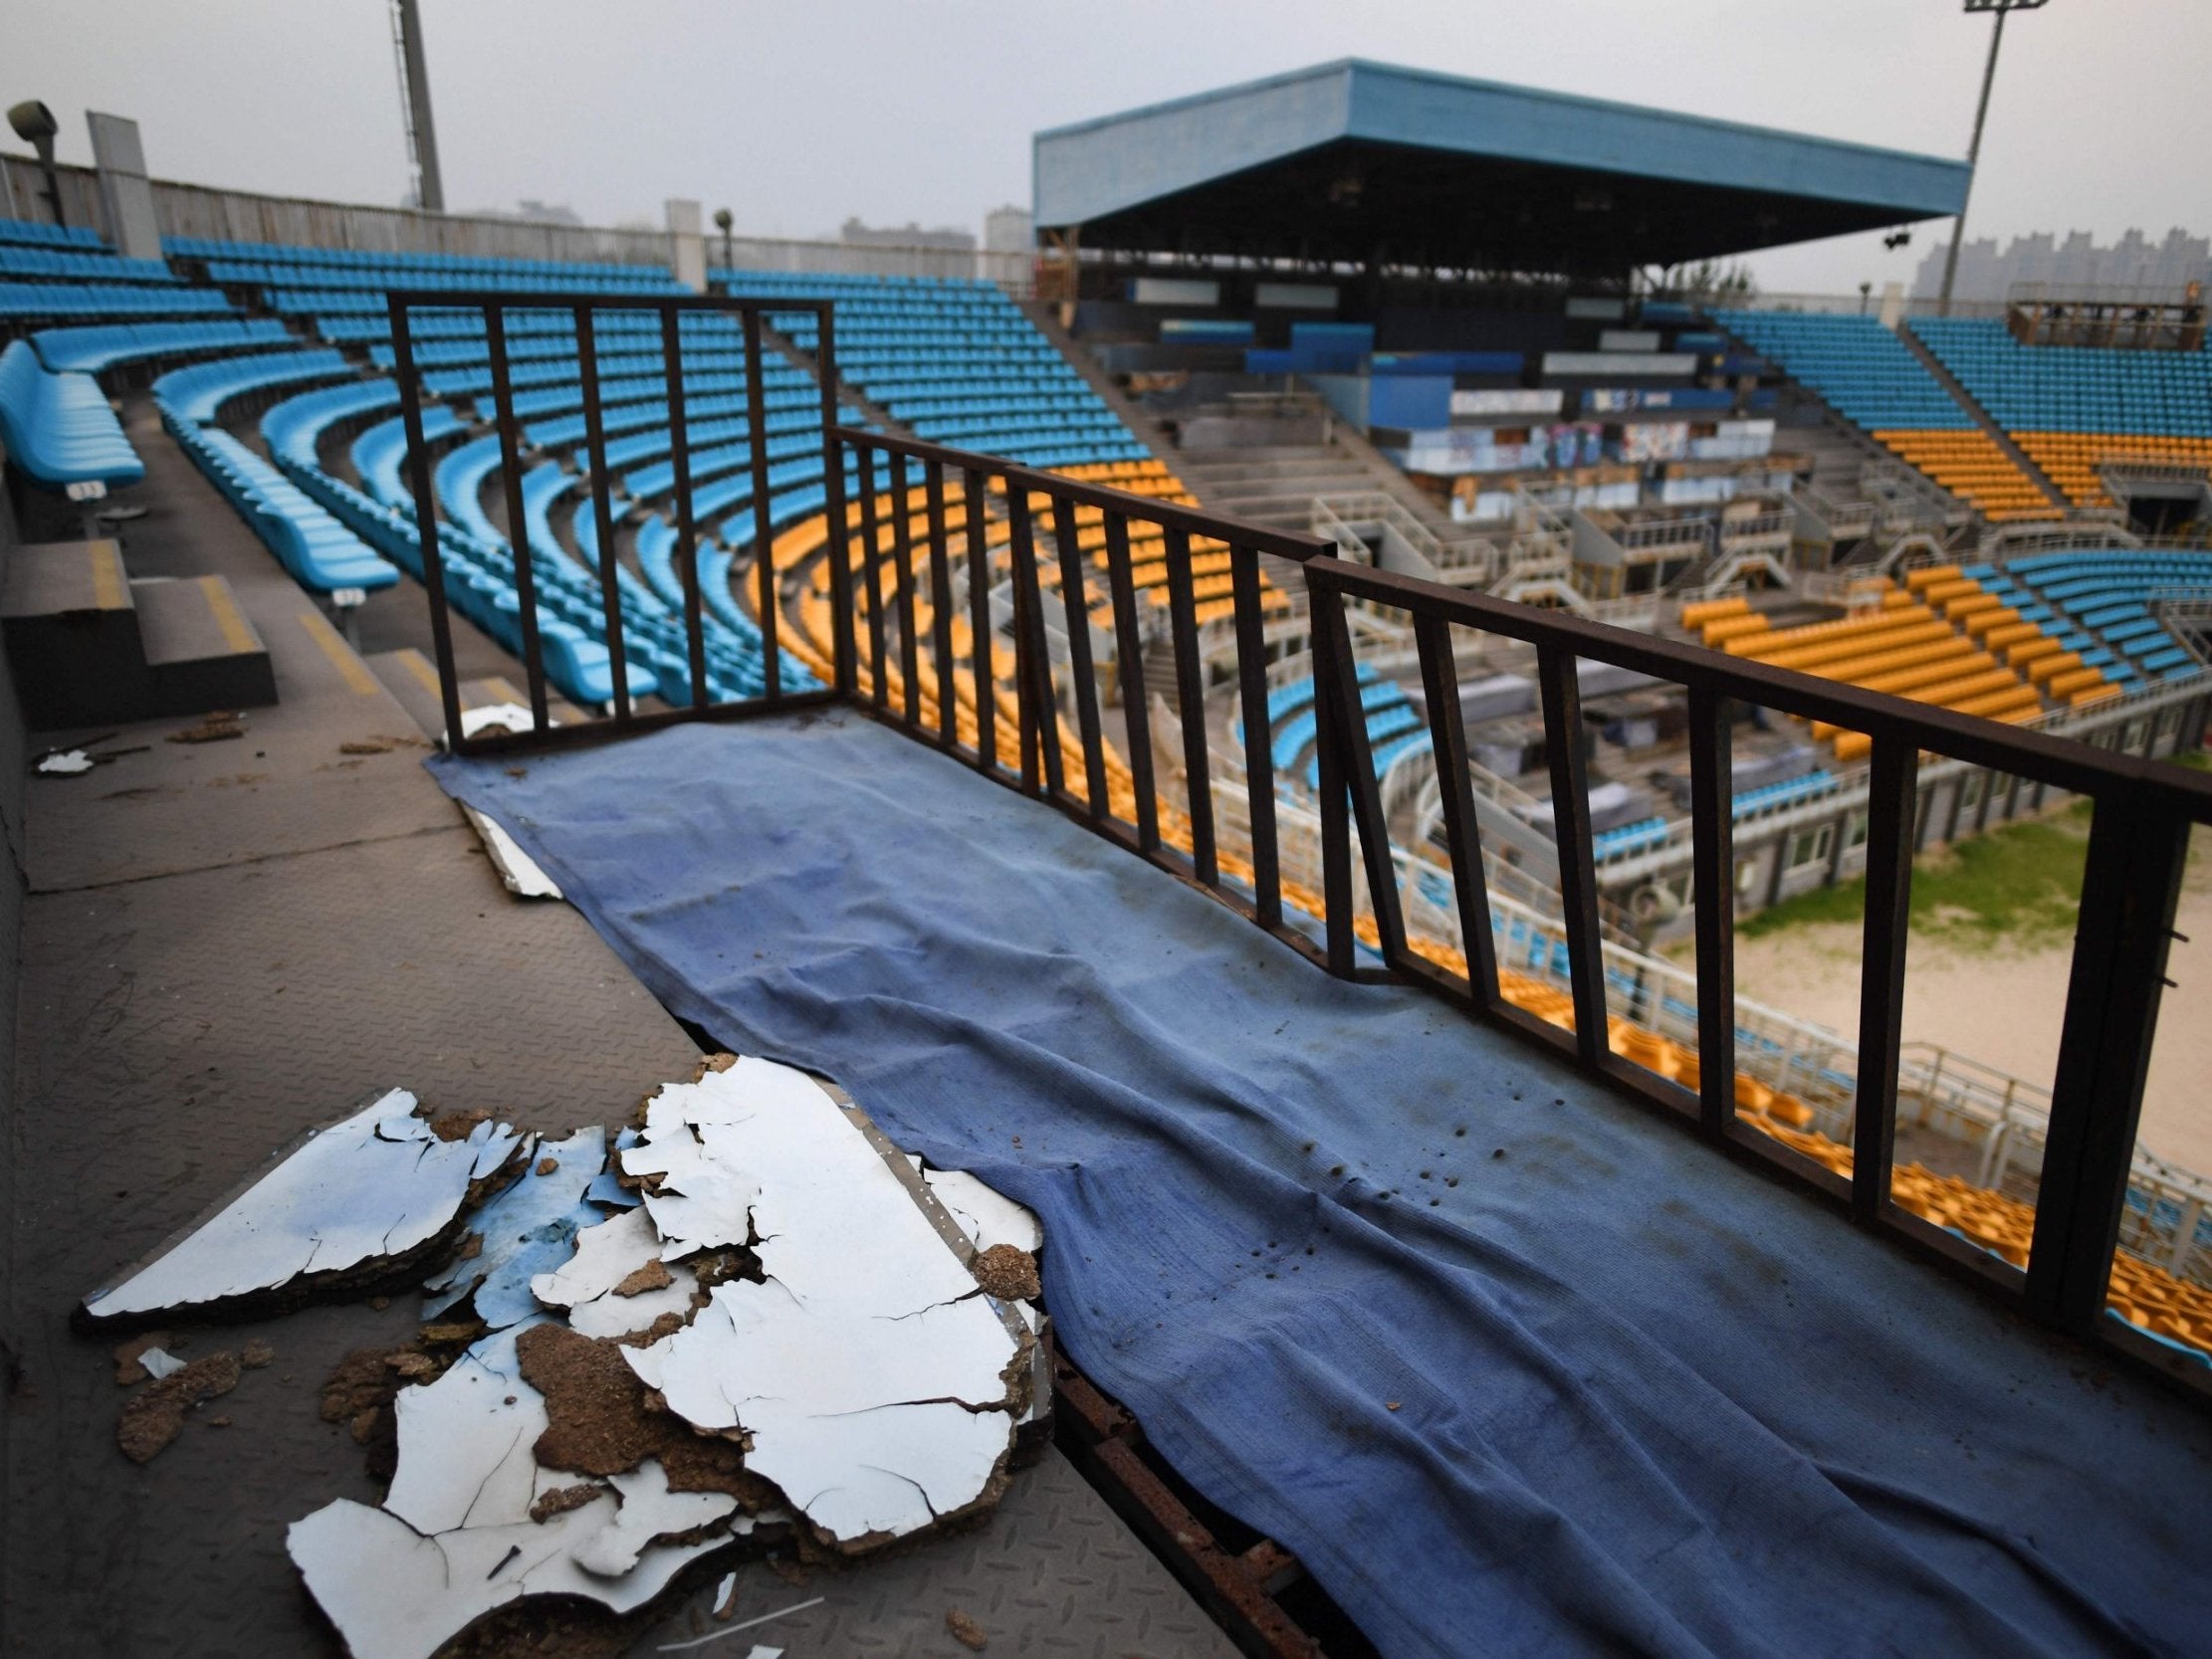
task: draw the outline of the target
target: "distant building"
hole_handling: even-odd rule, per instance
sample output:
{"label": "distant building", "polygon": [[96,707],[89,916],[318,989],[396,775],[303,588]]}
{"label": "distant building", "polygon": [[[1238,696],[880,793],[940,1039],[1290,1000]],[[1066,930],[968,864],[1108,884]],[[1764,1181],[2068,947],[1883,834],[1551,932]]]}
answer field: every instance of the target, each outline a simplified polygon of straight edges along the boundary
{"label": "distant building", "polygon": [[[2071,288],[2149,288],[2178,290],[2191,281],[2212,283],[2212,241],[2173,229],[2157,244],[2132,229],[2109,248],[2098,248],[2089,232],[2070,232],[2063,241],[2048,233],[2015,238],[2001,255],[1994,239],[1968,241],[1961,251],[1953,297],[1960,300],[2002,301],[2018,283]],[[1931,246],[1914,279],[1911,296],[1921,300],[1939,296],[1947,243]]]}
{"label": "distant building", "polygon": [[558,226],[581,227],[584,221],[565,204],[553,204],[525,197],[512,210],[491,208],[480,210],[470,217]]}
{"label": "distant building", "polygon": [[973,252],[977,245],[975,236],[970,232],[949,227],[925,230],[916,221],[902,227],[877,228],[868,226],[856,218],[848,218],[840,229],[838,240],[847,245],[882,247],[921,248],[955,252]]}
{"label": "distant building", "polygon": [[1009,205],[987,213],[984,222],[984,249],[995,253],[1027,253],[1035,246],[1031,213],[1025,208]]}

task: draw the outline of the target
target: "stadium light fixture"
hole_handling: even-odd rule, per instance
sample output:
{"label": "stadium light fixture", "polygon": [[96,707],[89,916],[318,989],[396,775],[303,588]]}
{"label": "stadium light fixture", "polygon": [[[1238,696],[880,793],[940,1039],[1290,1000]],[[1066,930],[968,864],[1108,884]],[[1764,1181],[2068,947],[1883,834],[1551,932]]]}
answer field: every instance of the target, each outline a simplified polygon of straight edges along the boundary
{"label": "stadium light fixture", "polygon": [[58,131],[58,124],[49,107],[41,102],[33,100],[20,103],[8,109],[8,120],[16,134],[35,148],[46,183],[47,199],[57,225],[66,227],[67,223],[54,156],[54,141]]}
{"label": "stadium light fixture", "polygon": [[735,269],[732,238],[734,223],[734,215],[728,207],[717,208],[713,216],[713,221],[721,233],[725,246],[725,269]]}
{"label": "stadium light fixture", "polygon": [[[2013,11],[2042,9],[2050,0],[1963,0],[1966,14],[1995,13],[1995,20],[1968,154],[1969,175],[1966,191],[1970,199],[1973,169],[1977,167],[1984,125],[2007,15]],[[1949,315],[1958,258],[1963,239],[1967,203],[1964,199],[1955,220],[1939,298],[1939,315]]]}

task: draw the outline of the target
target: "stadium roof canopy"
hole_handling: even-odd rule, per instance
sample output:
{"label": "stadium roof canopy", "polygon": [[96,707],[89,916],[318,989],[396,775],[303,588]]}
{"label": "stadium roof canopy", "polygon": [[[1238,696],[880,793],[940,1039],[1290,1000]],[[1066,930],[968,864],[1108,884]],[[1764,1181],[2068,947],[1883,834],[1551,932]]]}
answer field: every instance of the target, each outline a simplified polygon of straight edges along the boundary
{"label": "stadium roof canopy", "polygon": [[1596,275],[1674,264],[1958,213],[1972,173],[1963,162],[1350,59],[1037,133],[1033,140],[1034,219],[1041,229],[1078,229],[1083,248]]}

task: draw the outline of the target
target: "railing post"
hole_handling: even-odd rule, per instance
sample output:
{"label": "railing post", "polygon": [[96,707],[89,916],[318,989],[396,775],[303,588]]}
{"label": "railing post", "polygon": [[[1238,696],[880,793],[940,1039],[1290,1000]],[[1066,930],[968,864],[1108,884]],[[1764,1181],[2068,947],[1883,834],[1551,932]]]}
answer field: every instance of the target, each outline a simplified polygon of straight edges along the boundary
{"label": "railing post", "polygon": [[[1257,552],[1248,546],[1230,545],[1233,626],[1241,709],[1246,730],[1246,779],[1255,915],[1260,926],[1272,930],[1282,925],[1278,840],[1272,756],[1266,741],[1265,644]],[[1261,735],[1256,747],[1250,739],[1255,729]]]}
{"label": "railing post", "polygon": [[779,623],[779,585],[774,565],[772,509],[769,494],[769,470],[765,392],[765,355],[761,311],[750,306],[742,313],[743,350],[747,382],[749,463],[754,503],[754,556],[759,589],[757,600],[763,655],[764,696],[773,702],[780,696]]}
{"label": "railing post", "polygon": [[1585,1065],[1597,1069],[1610,1049],[1587,781],[1576,656],[1561,646],[1538,644],[1538,669],[1552,787],[1553,818],[1559,867],[1563,922],[1567,935],[1578,1054]]}
{"label": "railing post", "polygon": [[833,302],[817,303],[818,325],[816,358],[824,448],[825,509],[830,529],[830,586],[833,669],[836,689],[850,699],[855,693],[857,685],[857,642],[852,620],[853,592],[850,552],[851,537],[844,486],[844,443],[839,437]]}
{"label": "railing post", "polygon": [[1691,761],[1692,873],[1696,959],[1700,1127],[1710,1136],[1723,1135],[1735,1114],[1735,991],[1733,975],[1733,884],[1732,735],[1729,701],[1703,686],[1691,686],[1688,695],[1688,729]]}
{"label": "railing post", "polygon": [[1912,738],[1883,732],[1875,738],[1870,784],[1863,960],[1854,1131],[1853,1210],[1863,1221],[1880,1217],[1889,1200],[1907,947],[1918,748]]}
{"label": "railing post", "polygon": [[2037,1318],[2079,1331],[2090,1331],[2101,1315],[2126,1190],[2190,832],[2189,823],[2128,792],[2101,799],[2093,820],[2028,1271],[2027,1301]]}
{"label": "railing post", "polygon": [[468,753],[471,740],[463,733],[457,674],[431,471],[424,434],[421,385],[414,365],[407,305],[396,293],[387,298],[404,431],[407,443],[410,485],[416,511],[416,526],[430,613],[433,649],[439,674],[441,703],[447,741],[454,752]]}
{"label": "railing post", "polygon": [[519,622],[527,689],[535,731],[544,731],[550,725],[543,648],[540,632],[534,566],[522,502],[520,448],[506,338],[505,307],[488,303],[484,308],[495,419],[508,523],[507,530],[519,610]]}
{"label": "railing post", "polygon": [[1328,641],[1325,657],[1317,660],[1316,687],[1321,719],[1317,730],[1324,745],[1333,745],[1341,757],[1337,788],[1348,792],[1359,832],[1380,955],[1391,968],[1400,967],[1406,954],[1403,916],[1388,828],[1383,814],[1341,591],[1328,580],[1332,572],[1309,566],[1307,576],[1315,639]]}
{"label": "railing post", "polygon": [[1471,786],[1471,776],[1449,624],[1441,617],[1417,613],[1413,621],[1424,684],[1445,835],[1452,867],[1454,892],[1471,998],[1478,1009],[1494,1007],[1500,995],[1491,926],[1491,914]]}
{"label": "railing post", "polygon": [[663,301],[660,313],[671,448],[670,453],[677,517],[677,565],[681,578],[692,708],[705,709],[710,701],[705,635],[691,474],[687,410],[683,382],[680,310]]}
{"label": "railing post", "polygon": [[586,483],[591,493],[592,521],[597,541],[602,614],[606,630],[616,723],[625,725],[633,716],[628,684],[627,649],[621,591],[619,555],[615,548],[605,434],[597,368],[597,351],[593,309],[585,304],[573,308],[578,341],[579,384],[586,435]]}
{"label": "railing post", "polygon": [[[1195,873],[1201,883],[1211,887],[1218,881],[1218,872],[1202,667],[1199,656],[1189,532],[1178,524],[1164,527],[1164,549],[1177,688],[1177,706],[1185,758],[1186,791]],[[1253,735],[1247,726],[1244,746],[1248,757],[1252,753]],[[1262,728],[1258,739],[1263,747],[1268,737]]]}

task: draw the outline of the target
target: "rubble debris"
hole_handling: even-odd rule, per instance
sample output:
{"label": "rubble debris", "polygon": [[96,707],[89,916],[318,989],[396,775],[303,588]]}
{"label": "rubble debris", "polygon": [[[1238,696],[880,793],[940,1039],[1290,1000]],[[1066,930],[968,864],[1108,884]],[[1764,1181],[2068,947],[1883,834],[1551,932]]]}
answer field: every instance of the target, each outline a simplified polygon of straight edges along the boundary
{"label": "rubble debris", "polygon": [[94,769],[95,761],[82,749],[52,751],[40,758],[33,769],[41,775],[58,776],[81,775]]}
{"label": "rubble debris", "polygon": [[612,1287],[612,1294],[619,1297],[634,1298],[646,1292],[665,1288],[673,1282],[670,1271],[660,1259],[653,1258]]}
{"label": "rubble debris", "polygon": [[166,1331],[144,1331],[114,1348],[112,1355],[115,1365],[114,1381],[119,1386],[128,1386],[147,1379],[151,1374],[142,1362],[141,1356],[148,1350],[162,1348],[170,1339]]}
{"label": "rubble debris", "polygon": [[193,744],[241,738],[246,732],[240,715],[233,712],[209,712],[198,724],[167,734],[165,740],[172,743]]}
{"label": "rubble debris", "polygon": [[[529,708],[510,702],[485,705],[462,711],[460,723],[462,734],[466,736],[528,733],[535,729],[534,716]],[[559,722],[549,717],[548,726],[559,726]]]}
{"label": "rubble debris", "polygon": [[724,1576],[718,1585],[714,1594],[711,1615],[717,1622],[726,1622],[735,1615],[739,1574],[733,1571]]}
{"label": "rubble debris", "polygon": [[510,1326],[541,1311],[532,1291],[533,1279],[569,1260],[578,1233],[598,1220],[598,1213],[584,1201],[584,1191],[605,1165],[606,1143],[604,1129],[592,1125],[558,1141],[541,1141],[533,1172],[515,1181],[477,1213],[471,1223],[476,1244],[425,1281],[424,1316],[438,1317],[471,1297],[478,1316],[490,1330]]}
{"label": "rubble debris", "polygon": [[[585,1336],[617,1338],[647,1329],[664,1315],[689,1316],[700,1288],[693,1269],[680,1265],[670,1270],[660,1258],[663,1242],[644,1209],[626,1211],[576,1233],[574,1257],[557,1271],[540,1275],[531,1282],[531,1292],[546,1306],[566,1308],[570,1327]],[[621,1291],[621,1287],[656,1266],[663,1276],[661,1287]]]}
{"label": "rubble debris", "polygon": [[160,1348],[148,1348],[140,1354],[138,1363],[151,1379],[158,1380],[166,1377],[184,1368],[185,1362]]}
{"label": "rubble debris", "polygon": [[957,1608],[948,1610],[945,1617],[946,1628],[955,1639],[971,1650],[979,1652],[986,1650],[989,1640],[987,1631],[974,1617]]}
{"label": "rubble debris", "polygon": [[338,746],[338,752],[344,755],[366,756],[391,752],[394,745],[390,739],[379,738],[342,741]]}
{"label": "rubble debris", "polygon": [[614,1144],[615,1155],[609,1162],[608,1166],[587,1188],[585,1196],[594,1203],[616,1208],[636,1208],[642,1201],[641,1194],[634,1186],[624,1184],[618,1154],[639,1144],[639,1135],[634,1127],[625,1126],[618,1132]]}
{"label": "rubble debris", "polygon": [[543,1397],[523,1380],[515,1346],[524,1331],[544,1322],[544,1316],[485,1337],[429,1385],[400,1388],[394,1396],[398,1465],[382,1507],[420,1533],[436,1534],[467,1526],[504,1525],[531,1518],[536,1503],[548,1493],[572,1483],[564,1476],[540,1466],[531,1453],[532,1442],[549,1426]]}
{"label": "rubble debris", "polygon": [[1033,1256],[1011,1244],[998,1243],[979,1252],[970,1265],[975,1281],[990,1295],[1002,1301],[1028,1301],[1042,1294],[1037,1267]]}
{"label": "rubble debris", "polygon": [[508,890],[520,898],[559,900],[563,898],[561,891],[499,822],[475,807],[462,802],[462,811],[478,835],[495,870]]}
{"label": "rubble debris", "polygon": [[117,1440],[122,1453],[134,1463],[145,1464],[172,1442],[181,1431],[187,1412],[206,1400],[230,1392],[241,1378],[238,1357],[227,1351],[203,1356],[152,1382],[125,1402],[118,1417]]}
{"label": "rubble debris", "polygon": [[[353,1659],[426,1659],[477,1617],[526,1595],[560,1594],[586,1597],[623,1613],[654,1599],[691,1559],[725,1546],[728,1538],[717,1535],[678,1545],[650,1544],[621,1577],[605,1577],[586,1570],[574,1556],[600,1533],[617,1526],[622,1502],[609,1491],[587,1504],[547,1520],[461,1528],[426,1538],[384,1510],[341,1498],[291,1526],[287,1545],[313,1595],[345,1641]],[[641,1502],[652,1504],[650,1482],[645,1482]]]}
{"label": "rubble debris", "polygon": [[157,1253],[120,1282],[87,1297],[84,1312],[97,1320],[188,1311],[203,1314],[245,1298],[405,1266],[411,1254],[434,1243],[458,1218],[474,1183],[495,1175],[526,1143],[508,1127],[485,1122],[459,1141],[442,1141],[415,1112],[416,1098],[403,1088],[383,1092],[341,1121],[314,1134],[238,1196]]}
{"label": "rubble debris", "polygon": [[568,1486],[553,1488],[544,1492],[532,1503],[529,1513],[533,1522],[542,1522],[593,1501],[606,1488],[596,1483],[585,1482]]}
{"label": "rubble debris", "polygon": [[1007,1198],[974,1175],[963,1171],[922,1169],[922,1179],[982,1252],[1003,1243],[1032,1256],[1042,1247],[1042,1224],[1029,1208]]}
{"label": "rubble debris", "polygon": [[265,1367],[273,1362],[277,1352],[268,1342],[257,1339],[247,1343],[240,1351],[241,1366],[251,1369]]}
{"label": "rubble debris", "polygon": [[746,1469],[778,1484],[824,1541],[852,1551],[917,1531],[993,1496],[1026,1395],[1026,1337],[1018,1344],[890,1166],[820,1085],[791,1068],[747,1058],[688,1085],[667,1085],[648,1101],[643,1144],[621,1155],[626,1171],[661,1177],[643,1205],[675,1257],[709,1244],[752,1244],[766,1281],[719,1283],[689,1326],[643,1348],[624,1350],[631,1369],[696,1429],[747,1436]]}

